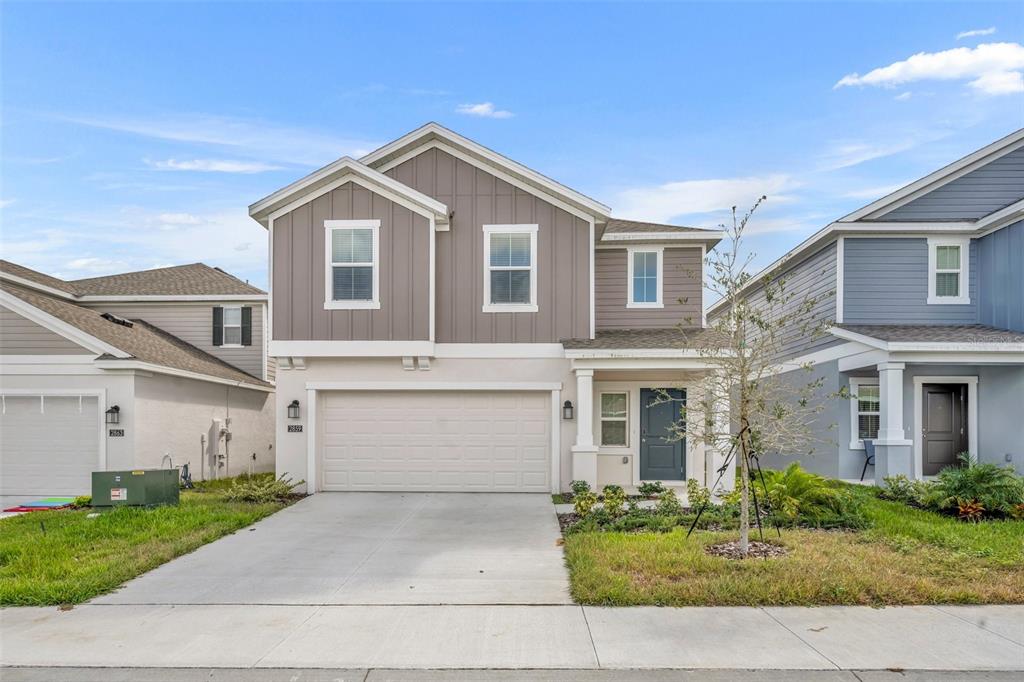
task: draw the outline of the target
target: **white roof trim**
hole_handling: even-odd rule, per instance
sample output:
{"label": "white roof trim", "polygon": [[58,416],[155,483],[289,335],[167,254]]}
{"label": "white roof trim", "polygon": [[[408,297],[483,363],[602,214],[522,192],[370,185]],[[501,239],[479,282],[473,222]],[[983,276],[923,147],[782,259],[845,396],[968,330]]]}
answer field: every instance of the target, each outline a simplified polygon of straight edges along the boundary
{"label": "white roof trim", "polygon": [[77,299],[77,295],[64,291],[0,270],[0,278],[32,289],[42,291],[53,296],[67,300],[72,301]]}
{"label": "white roof trim", "polygon": [[423,139],[436,137],[467,152],[490,165],[501,168],[510,173],[521,178],[536,188],[542,189],[564,198],[580,207],[592,212],[595,217],[610,217],[611,208],[546,176],[454,132],[432,121],[359,159],[365,165],[375,167],[382,164],[382,160],[399,153],[407,147],[418,147]]}
{"label": "white roof trim", "polygon": [[227,303],[242,302],[260,302],[268,300],[268,294],[220,294],[218,295],[84,295],[74,300],[79,303],[102,302],[223,302]]}
{"label": "white roof trim", "polygon": [[974,170],[987,163],[1024,146],[1024,127],[900,189],[895,191],[868,205],[841,218],[838,222],[849,222],[874,218],[896,209]]}
{"label": "white roof trim", "polygon": [[239,380],[234,380],[186,370],[135,360],[108,360],[96,360],[95,365],[103,370],[125,370],[142,371],[203,381],[249,389],[269,393],[274,392],[274,386],[264,386]]}
{"label": "white roof trim", "polygon": [[5,291],[0,291],[0,304],[55,333],[97,354],[108,354],[121,358],[129,358],[130,354],[56,317],[18,297]]}
{"label": "white roof trim", "polygon": [[269,223],[269,217],[283,206],[289,205],[324,185],[330,183],[336,176],[349,174],[357,176],[382,189],[402,197],[432,214],[440,222],[447,222],[449,211],[446,205],[371,168],[361,162],[346,156],[296,181],[249,206],[249,215],[266,227]]}
{"label": "white roof trim", "polygon": [[702,357],[699,351],[691,349],[675,349],[671,348],[659,349],[646,348],[630,349],[609,349],[594,348],[590,349],[565,349],[565,357],[571,359],[620,358],[692,358],[697,359]]}
{"label": "white roof trim", "polygon": [[659,241],[663,240],[678,241],[698,241],[702,242],[719,241],[725,237],[725,232],[709,230],[701,232],[605,232],[600,241],[604,242],[625,241]]}
{"label": "white roof trim", "polygon": [[841,328],[834,327],[829,330],[832,335],[842,339],[858,342],[871,347],[890,352],[974,352],[1004,353],[1009,352],[1024,352],[1024,342],[907,342],[887,341]]}

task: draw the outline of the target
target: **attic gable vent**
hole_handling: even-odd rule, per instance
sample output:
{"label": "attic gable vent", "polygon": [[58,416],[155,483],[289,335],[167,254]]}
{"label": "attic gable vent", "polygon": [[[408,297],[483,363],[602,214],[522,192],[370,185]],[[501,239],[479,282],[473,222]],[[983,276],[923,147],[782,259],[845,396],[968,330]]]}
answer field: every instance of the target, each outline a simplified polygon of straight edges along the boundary
{"label": "attic gable vent", "polygon": [[124,318],[114,315],[110,313],[103,313],[101,317],[113,323],[129,328],[133,328],[133,322]]}

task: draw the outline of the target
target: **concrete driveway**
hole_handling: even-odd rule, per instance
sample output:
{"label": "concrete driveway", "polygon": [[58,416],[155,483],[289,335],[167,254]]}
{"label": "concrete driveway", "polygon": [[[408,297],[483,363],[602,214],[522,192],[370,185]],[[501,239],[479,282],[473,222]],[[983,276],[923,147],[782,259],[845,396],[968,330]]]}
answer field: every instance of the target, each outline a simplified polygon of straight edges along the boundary
{"label": "concrete driveway", "polygon": [[120,591],[92,600],[97,604],[271,604],[312,605],[570,604],[567,574],[559,541],[560,535],[549,496],[534,494],[358,493],[318,493],[254,525],[170,562],[128,583]]}

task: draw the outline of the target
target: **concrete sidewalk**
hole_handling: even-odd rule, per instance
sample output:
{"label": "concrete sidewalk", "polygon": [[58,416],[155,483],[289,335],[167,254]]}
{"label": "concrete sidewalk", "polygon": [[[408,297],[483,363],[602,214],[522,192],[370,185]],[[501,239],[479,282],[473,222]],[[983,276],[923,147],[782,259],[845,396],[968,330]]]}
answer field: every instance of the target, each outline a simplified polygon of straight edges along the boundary
{"label": "concrete sidewalk", "polygon": [[437,606],[107,605],[91,604],[64,611],[53,608],[10,608],[0,611],[0,665],[15,666],[251,668],[388,669],[605,669],[944,670],[1024,670],[1024,606],[866,608],[862,607],[782,608],[608,608],[569,606]]}

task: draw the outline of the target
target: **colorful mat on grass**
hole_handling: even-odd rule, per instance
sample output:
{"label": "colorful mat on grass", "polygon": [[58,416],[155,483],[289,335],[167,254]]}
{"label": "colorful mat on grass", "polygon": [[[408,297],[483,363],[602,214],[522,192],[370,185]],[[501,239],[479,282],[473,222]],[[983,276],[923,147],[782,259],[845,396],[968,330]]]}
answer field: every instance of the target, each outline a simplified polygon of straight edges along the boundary
{"label": "colorful mat on grass", "polygon": [[5,512],[22,512],[48,510],[59,509],[68,507],[72,505],[75,499],[74,497],[49,497],[2,510]]}

